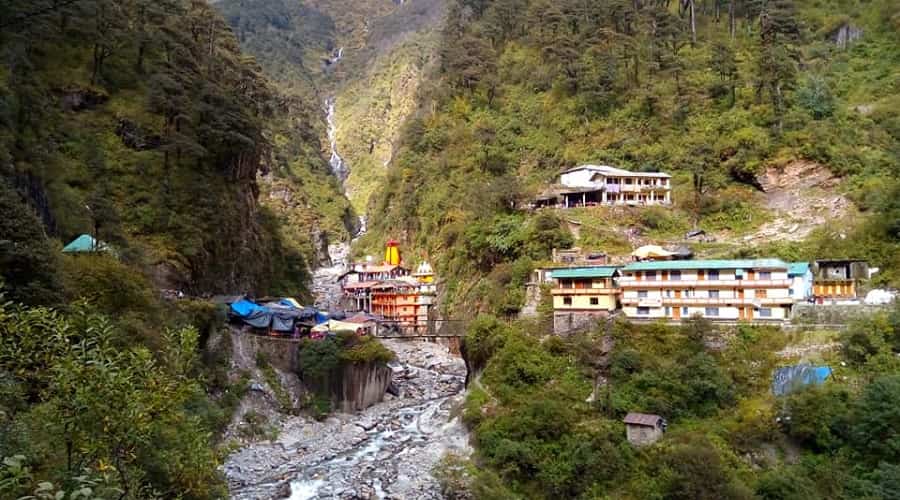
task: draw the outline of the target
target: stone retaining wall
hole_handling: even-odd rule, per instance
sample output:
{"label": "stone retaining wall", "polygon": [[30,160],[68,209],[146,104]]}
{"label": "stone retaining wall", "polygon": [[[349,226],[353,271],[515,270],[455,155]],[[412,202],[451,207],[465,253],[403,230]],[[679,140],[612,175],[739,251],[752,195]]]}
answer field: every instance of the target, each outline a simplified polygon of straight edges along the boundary
{"label": "stone retaining wall", "polygon": [[844,325],[860,317],[875,314],[879,312],[888,310],[888,306],[864,305],[863,304],[855,305],[801,304],[796,304],[793,308],[792,317],[791,321],[796,324],[813,324]]}

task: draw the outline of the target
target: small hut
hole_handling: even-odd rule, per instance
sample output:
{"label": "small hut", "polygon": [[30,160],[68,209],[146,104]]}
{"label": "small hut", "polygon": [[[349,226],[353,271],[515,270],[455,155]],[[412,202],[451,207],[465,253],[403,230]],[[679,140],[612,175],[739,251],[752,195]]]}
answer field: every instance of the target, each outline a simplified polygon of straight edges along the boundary
{"label": "small hut", "polygon": [[628,441],[634,445],[639,446],[653,444],[661,438],[666,428],[666,421],[659,415],[636,413],[632,412],[627,414],[623,421],[626,426],[626,432]]}

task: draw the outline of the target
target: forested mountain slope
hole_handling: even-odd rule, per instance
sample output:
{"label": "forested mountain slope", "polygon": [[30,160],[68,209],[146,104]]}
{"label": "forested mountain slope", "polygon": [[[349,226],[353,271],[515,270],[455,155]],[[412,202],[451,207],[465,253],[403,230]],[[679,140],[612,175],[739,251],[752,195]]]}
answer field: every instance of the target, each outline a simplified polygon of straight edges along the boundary
{"label": "forested mountain slope", "polygon": [[[0,373],[0,498],[222,498],[228,495],[219,472],[218,438],[246,388],[246,379],[229,371],[227,345],[201,350],[224,321],[213,305],[190,297],[218,293],[283,293],[302,297],[327,237],[346,238],[350,210],[320,153],[318,132],[295,116],[303,97],[284,95],[269,82],[253,59],[242,54],[228,24],[203,0],[5,0],[0,5]],[[62,246],[82,233],[96,236],[108,251],[63,255]]]}
{"label": "forested mountain slope", "polygon": [[326,99],[335,99],[336,148],[349,166],[350,174],[344,186],[358,216],[365,214],[371,194],[386,174],[404,121],[416,108],[418,91],[437,53],[444,2],[440,0],[420,0],[405,2],[386,0],[347,1],[337,0],[318,0],[299,2],[264,0],[253,2],[222,0],[215,4],[234,29],[243,48],[257,57],[264,69],[286,94],[303,96],[310,106],[295,116],[317,129],[322,140],[322,154],[328,157],[325,117]]}
{"label": "forested mountain slope", "polygon": [[[581,225],[580,245],[621,254],[632,249],[622,230],[632,226],[654,241],[676,240],[694,226],[722,235],[720,243],[696,247],[700,255],[777,255],[788,258],[857,255],[883,268],[879,280],[898,283],[898,184],[900,136],[897,119],[900,15],[895,1],[856,2],[791,0],[714,2],[607,2],[524,0],[462,0],[451,3],[442,41],[440,65],[414,119],[408,123],[401,148],[371,208],[373,231],[360,250],[371,250],[388,234],[435,256],[452,298],[482,309],[516,311],[522,296],[515,296],[532,260],[548,259],[547,230],[566,241],[566,231],[553,213],[534,217],[520,211],[533,196],[548,186],[562,169],[586,162],[606,163],[637,170],[662,170],[675,174],[675,210],[591,210],[560,215]],[[838,177],[822,197],[848,196],[856,205],[835,220],[819,219],[803,242],[789,242],[779,232],[745,243],[752,233],[776,217],[759,192],[761,174],[804,161]],[[488,280],[471,279],[471,270],[495,274]]]}
{"label": "forested mountain slope", "polygon": [[[335,199],[341,200],[318,152],[318,135],[291,113],[303,104],[295,97],[282,96],[268,82],[252,59],[242,55],[228,26],[205,2],[114,2],[101,0],[78,2],[4,2],[3,61],[0,84],[4,196],[15,197],[14,189],[40,216],[48,235],[64,244],[81,233],[94,233],[117,249],[123,261],[149,272],[159,286],[199,293],[246,291],[301,291],[309,264],[315,264],[316,251],[308,233],[317,228],[340,234],[346,205],[329,199],[336,207],[325,215],[312,198],[331,188]],[[296,193],[290,203],[304,208],[293,211],[293,222],[304,230],[286,232],[277,217],[260,203],[259,174],[265,174],[263,201],[271,199],[269,185],[289,184]]]}

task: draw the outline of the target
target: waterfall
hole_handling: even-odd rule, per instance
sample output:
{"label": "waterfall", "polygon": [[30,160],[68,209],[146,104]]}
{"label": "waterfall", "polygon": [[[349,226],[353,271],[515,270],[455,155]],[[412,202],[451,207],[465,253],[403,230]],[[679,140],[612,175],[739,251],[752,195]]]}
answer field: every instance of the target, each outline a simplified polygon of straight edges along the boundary
{"label": "waterfall", "polygon": [[337,129],[335,113],[336,101],[335,97],[329,97],[325,102],[327,128],[327,132],[330,145],[330,155],[329,164],[333,173],[338,179],[342,183],[346,180],[349,174],[349,168],[338,152],[337,147],[337,138],[336,140]]}

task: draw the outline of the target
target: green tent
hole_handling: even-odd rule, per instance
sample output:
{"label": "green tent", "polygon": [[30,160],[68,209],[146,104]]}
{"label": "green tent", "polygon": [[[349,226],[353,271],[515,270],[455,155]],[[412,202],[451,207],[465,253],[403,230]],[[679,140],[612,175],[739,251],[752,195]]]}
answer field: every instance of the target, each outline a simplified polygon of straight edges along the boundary
{"label": "green tent", "polygon": [[82,234],[63,248],[63,253],[80,253],[91,252],[108,251],[109,247],[103,242],[97,241],[91,236],[86,234]]}

